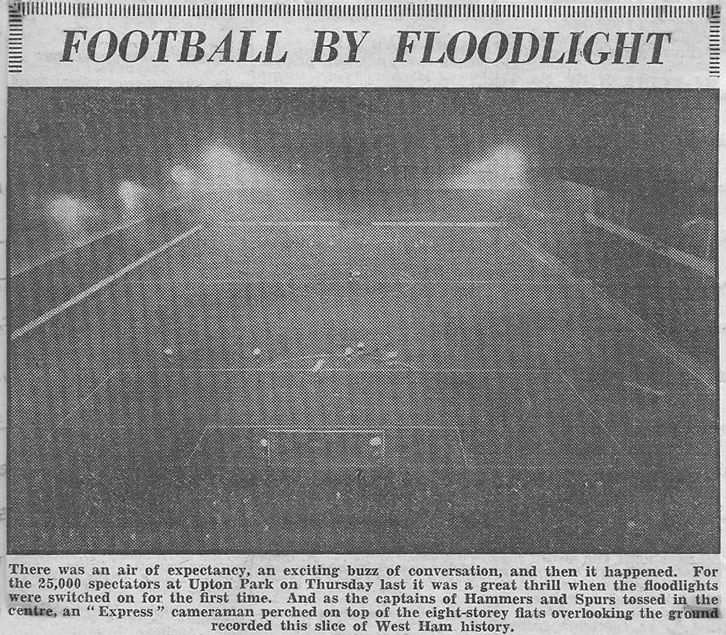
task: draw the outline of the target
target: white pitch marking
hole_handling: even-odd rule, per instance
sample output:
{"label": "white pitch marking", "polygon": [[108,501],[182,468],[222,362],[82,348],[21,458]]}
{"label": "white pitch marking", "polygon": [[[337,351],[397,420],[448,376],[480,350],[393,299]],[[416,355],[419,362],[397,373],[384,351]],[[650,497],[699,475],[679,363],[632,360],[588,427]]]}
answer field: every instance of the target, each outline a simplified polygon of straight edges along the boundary
{"label": "white pitch marking", "polygon": [[693,358],[668,341],[643,319],[623,305],[610,298],[603,290],[587,279],[575,277],[565,264],[555,257],[540,250],[533,245],[521,239],[516,238],[521,247],[542,263],[555,272],[580,292],[583,296],[597,304],[601,309],[613,316],[629,328],[636,336],[645,340],[656,350],[699,381],[710,394],[716,392],[716,386],[709,372]]}
{"label": "white pitch marking", "polygon": [[323,433],[327,434],[334,433],[363,433],[375,435],[380,435],[384,431],[380,430],[360,429],[336,428],[334,429],[329,428],[325,429],[271,429],[270,433]]}
{"label": "white pitch marking", "polygon": [[634,382],[626,381],[628,382],[624,382],[624,385],[641,391],[645,393],[650,394],[661,397],[665,395],[666,391],[657,389]]}
{"label": "white pitch marking", "polygon": [[79,244],[67,250],[53,254],[39,261],[30,264],[15,271],[11,272],[11,279],[16,276],[36,268],[81,249],[97,241],[129,228],[142,222],[151,220],[155,215],[148,218],[141,218],[120,226],[116,227],[104,232],[91,237],[86,241]]}
{"label": "white pitch marking", "polygon": [[567,376],[562,373],[559,373],[561,378],[586,409],[594,418],[596,422],[608,436],[614,444],[632,464],[636,464],[635,460],[622,446],[617,439],[603,421],[603,415],[593,409],[585,398],[579,392]]}
{"label": "white pitch marking", "polygon": [[[406,372],[425,374],[430,373],[439,373],[452,374],[463,373],[490,374],[494,373],[509,374],[523,371],[542,372],[526,368],[507,369],[503,368],[481,368],[473,367],[469,368],[437,367],[430,368],[410,366],[406,364],[399,363],[390,367],[367,367],[363,366],[351,367],[324,367],[320,372],[339,372],[362,373],[369,372],[373,373]],[[306,370],[305,368],[282,368],[276,365],[284,362],[275,362],[277,363],[264,366],[236,367],[226,368],[186,368],[184,372],[213,372],[222,373],[270,371],[296,373]],[[385,361],[378,358],[366,358],[379,363]],[[126,369],[130,371],[135,369]]]}
{"label": "white pitch marking", "polygon": [[641,246],[648,250],[659,254],[681,264],[710,277],[715,277],[715,268],[713,263],[699,257],[681,251],[670,246],[653,241],[646,236],[589,213],[584,214],[588,223]]}
{"label": "white pitch marking", "polygon": [[[303,428],[287,429],[280,429],[274,428],[269,430],[270,433],[279,432],[285,433],[289,432],[314,433],[337,433],[344,432],[367,433],[374,435],[381,435],[386,429],[390,432],[399,432],[411,430],[427,430],[451,432],[456,430],[455,426],[447,426],[405,425],[400,426],[388,426],[387,428],[377,429],[341,428],[325,428],[307,429]],[[234,426],[215,426],[211,425],[209,429],[228,428],[233,427],[237,429],[251,429],[246,427]],[[252,426],[252,428],[259,428],[263,426]]]}
{"label": "white pitch marking", "polygon": [[117,369],[111,373],[104,379],[89,393],[78,403],[74,409],[59,422],[56,424],[48,435],[49,440],[54,430],[67,422],[74,416],[102,389],[115,377],[122,373],[124,371]]}
{"label": "white pitch marking", "polygon": [[[250,285],[262,285],[280,283],[281,276],[271,275],[268,279],[256,278],[227,277],[223,278],[204,278],[203,284],[210,285],[236,283]],[[483,285],[492,285],[505,286],[503,280],[497,277],[477,279],[462,279],[448,280],[442,277],[436,280],[437,286],[452,287],[456,288],[461,287]],[[431,287],[431,279],[417,278],[408,278],[397,286],[391,284],[392,290],[380,292],[383,294],[390,294],[408,290],[414,287]],[[137,286],[147,286],[157,284],[153,282],[140,280],[133,283]],[[554,286],[554,282],[550,280],[536,281],[539,286]],[[295,279],[291,275],[287,280],[289,285]]]}
{"label": "white pitch marking", "polygon": [[283,228],[288,227],[339,227],[339,223],[335,221],[247,221],[227,221],[229,222],[215,223],[213,227],[234,227],[238,226],[243,227],[279,227]]}
{"label": "white pitch marking", "polygon": [[207,425],[202,431],[198,440],[195,446],[188,456],[186,463],[188,464],[192,458],[199,448],[203,440],[207,433],[211,428]]}
{"label": "white pitch marking", "polygon": [[383,221],[371,223],[373,227],[413,227],[456,228],[460,227],[465,228],[496,228],[500,227],[504,224],[498,221],[464,222],[449,222],[427,221],[413,221],[409,222],[401,221]]}
{"label": "white pitch marking", "polygon": [[[370,224],[370,227],[376,228],[385,227],[412,227],[455,228],[459,227],[466,228],[496,228],[504,226],[504,223],[498,221],[466,222],[413,221],[408,222],[404,221],[378,221]],[[278,227],[282,228],[289,227],[326,227],[337,228],[342,226],[338,221],[282,221],[278,222],[270,221],[229,221],[231,222],[215,223],[215,227]]]}
{"label": "white pitch marking", "polygon": [[448,430],[454,429],[456,432],[460,447],[464,467],[468,469],[470,465],[465,447],[461,430],[459,425],[453,425],[452,428],[445,428]]}
{"label": "white pitch marking", "polygon": [[193,234],[203,227],[200,225],[184,233],[167,243],[149,253],[112,275],[90,287],[81,293],[15,331],[11,335],[11,342],[40,326],[59,314],[124,276]]}

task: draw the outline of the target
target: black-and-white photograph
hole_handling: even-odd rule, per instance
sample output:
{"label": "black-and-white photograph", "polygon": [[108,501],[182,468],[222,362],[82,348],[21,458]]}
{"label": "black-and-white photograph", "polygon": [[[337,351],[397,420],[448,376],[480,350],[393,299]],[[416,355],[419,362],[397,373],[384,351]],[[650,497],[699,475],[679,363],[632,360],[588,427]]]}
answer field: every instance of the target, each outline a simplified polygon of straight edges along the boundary
{"label": "black-and-white photograph", "polygon": [[720,549],[717,330],[717,90],[674,89],[14,88],[8,94],[8,296],[9,352],[8,553],[224,554],[235,553],[715,553]]}

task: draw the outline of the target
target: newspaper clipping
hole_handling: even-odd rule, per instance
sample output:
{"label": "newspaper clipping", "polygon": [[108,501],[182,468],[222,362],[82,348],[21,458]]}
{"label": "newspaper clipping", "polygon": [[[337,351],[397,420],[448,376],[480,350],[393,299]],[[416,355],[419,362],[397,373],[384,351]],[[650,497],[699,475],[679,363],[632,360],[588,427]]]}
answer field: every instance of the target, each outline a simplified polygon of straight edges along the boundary
{"label": "newspaper clipping", "polygon": [[2,279],[7,343],[2,430],[2,557],[0,631],[19,634],[392,633],[724,633],[719,421],[719,180],[721,8],[716,4],[405,4],[277,4],[12,1],[5,3],[7,70]]}

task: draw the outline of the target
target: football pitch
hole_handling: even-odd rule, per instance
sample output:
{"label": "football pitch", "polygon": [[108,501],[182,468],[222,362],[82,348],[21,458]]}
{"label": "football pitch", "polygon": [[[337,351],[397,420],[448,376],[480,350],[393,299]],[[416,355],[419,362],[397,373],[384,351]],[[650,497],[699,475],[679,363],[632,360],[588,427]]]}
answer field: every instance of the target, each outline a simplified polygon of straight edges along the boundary
{"label": "football pitch", "polygon": [[[532,241],[505,213],[476,222],[396,221],[347,224],[334,221],[204,221],[184,229],[132,263],[24,325],[13,325],[10,441],[14,459],[8,493],[16,511],[9,529],[16,553],[42,543],[51,552],[161,552],[172,552],[583,552],[642,551],[656,539],[663,552],[712,549],[718,494],[716,398],[713,380],[632,314],[611,302],[569,268]],[[117,518],[115,528],[95,521],[102,516]]]}

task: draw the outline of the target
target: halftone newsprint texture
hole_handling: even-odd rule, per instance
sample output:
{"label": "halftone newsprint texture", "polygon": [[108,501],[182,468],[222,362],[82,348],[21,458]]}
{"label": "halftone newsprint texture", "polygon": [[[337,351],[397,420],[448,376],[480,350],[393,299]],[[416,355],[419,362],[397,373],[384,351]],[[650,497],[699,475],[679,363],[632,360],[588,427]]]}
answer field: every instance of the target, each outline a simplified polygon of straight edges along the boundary
{"label": "halftone newsprint texture", "polygon": [[639,632],[720,632],[721,525],[719,424],[719,143],[720,5],[216,4],[11,2],[7,35],[7,503],[4,613],[12,631],[205,633],[217,631],[416,632],[625,632],[638,621]]}

